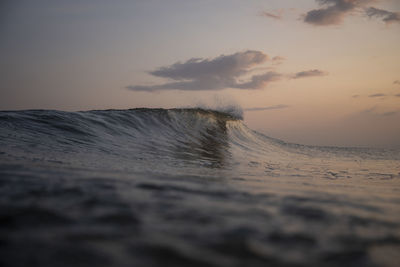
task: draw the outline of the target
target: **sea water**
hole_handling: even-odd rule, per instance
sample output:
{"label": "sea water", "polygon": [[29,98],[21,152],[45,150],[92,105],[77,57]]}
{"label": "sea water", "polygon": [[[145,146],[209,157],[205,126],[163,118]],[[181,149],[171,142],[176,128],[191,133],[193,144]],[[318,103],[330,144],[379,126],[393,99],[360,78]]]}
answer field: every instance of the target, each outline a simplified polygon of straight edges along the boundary
{"label": "sea water", "polygon": [[400,150],[389,149],[321,147],[290,144],[265,136],[249,129],[236,114],[200,109],[133,109],[78,112],[66,112],[46,110],[0,111],[0,266],[230,266],[396,266],[400,261]]}

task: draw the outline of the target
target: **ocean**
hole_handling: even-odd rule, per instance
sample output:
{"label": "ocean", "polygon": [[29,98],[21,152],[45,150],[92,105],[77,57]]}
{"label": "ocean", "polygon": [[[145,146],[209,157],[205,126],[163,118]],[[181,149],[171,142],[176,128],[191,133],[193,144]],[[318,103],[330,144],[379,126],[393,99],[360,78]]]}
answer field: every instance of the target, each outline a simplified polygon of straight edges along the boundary
{"label": "ocean", "polygon": [[308,146],[283,142],[249,129],[237,114],[201,109],[144,109],[68,112],[48,110],[0,111],[0,266],[52,266],[249,266],[396,266],[400,261],[400,150],[392,149]]}

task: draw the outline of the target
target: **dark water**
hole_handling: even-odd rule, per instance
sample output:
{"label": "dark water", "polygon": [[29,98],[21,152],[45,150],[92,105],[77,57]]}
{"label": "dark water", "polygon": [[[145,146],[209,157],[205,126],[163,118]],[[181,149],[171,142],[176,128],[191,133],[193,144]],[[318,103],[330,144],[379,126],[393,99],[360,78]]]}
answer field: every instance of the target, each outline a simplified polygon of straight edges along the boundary
{"label": "dark water", "polygon": [[0,266],[398,266],[400,251],[400,150],[390,150],[322,147],[312,147],[285,143],[259,134],[249,129],[233,115],[198,109],[135,109],[80,112],[34,111],[0,112]]}

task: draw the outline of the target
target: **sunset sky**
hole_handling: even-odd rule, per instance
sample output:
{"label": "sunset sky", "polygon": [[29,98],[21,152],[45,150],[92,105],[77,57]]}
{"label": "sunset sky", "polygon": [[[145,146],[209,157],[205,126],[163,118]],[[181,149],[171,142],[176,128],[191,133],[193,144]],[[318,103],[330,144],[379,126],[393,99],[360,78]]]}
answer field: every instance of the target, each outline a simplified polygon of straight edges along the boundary
{"label": "sunset sky", "polygon": [[290,142],[319,145],[400,147],[400,0],[203,0],[81,1],[40,0],[36,1],[0,1],[0,110],[39,109],[53,109],[70,111],[100,109],[121,109],[141,107],[181,107],[239,105],[244,111],[244,121],[251,128],[270,136]]}

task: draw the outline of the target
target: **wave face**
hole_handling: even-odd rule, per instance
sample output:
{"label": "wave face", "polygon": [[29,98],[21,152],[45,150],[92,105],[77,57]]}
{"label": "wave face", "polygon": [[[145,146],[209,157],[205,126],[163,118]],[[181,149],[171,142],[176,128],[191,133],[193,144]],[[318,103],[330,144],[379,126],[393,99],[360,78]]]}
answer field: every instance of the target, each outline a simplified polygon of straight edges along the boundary
{"label": "wave face", "polygon": [[[400,151],[384,149],[319,147],[290,144],[262,135],[246,127],[238,115],[202,109],[132,109],[73,112],[38,110],[0,112],[0,265],[11,266],[28,266],[30,262],[37,262],[39,266],[70,266],[72,256],[74,265],[119,266],[145,265],[162,266],[217,266],[314,265],[335,266],[344,264],[370,266],[395,264],[397,255],[391,252],[400,248]],[[25,257],[19,257],[12,251],[20,251]]]}

